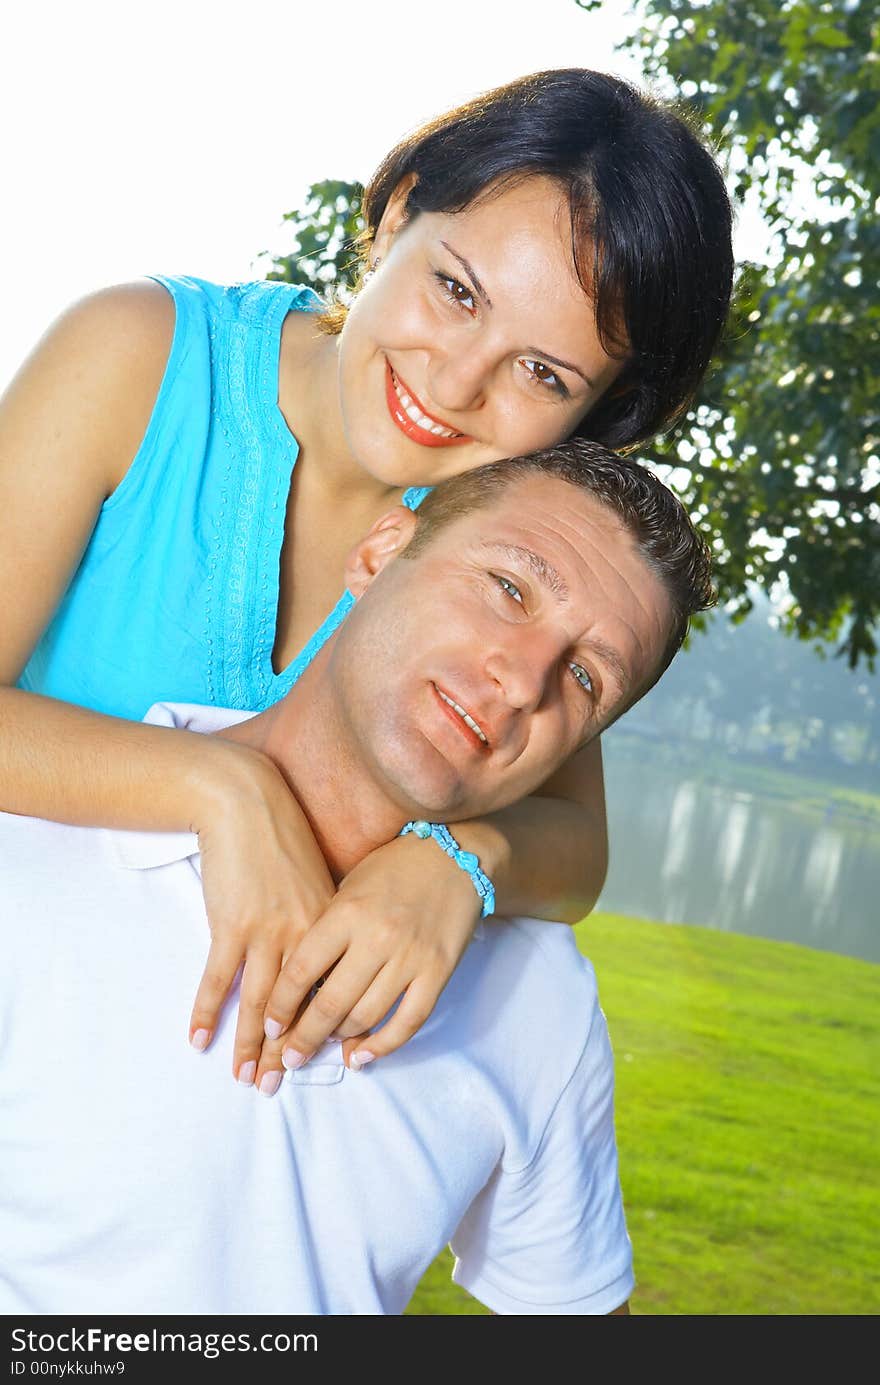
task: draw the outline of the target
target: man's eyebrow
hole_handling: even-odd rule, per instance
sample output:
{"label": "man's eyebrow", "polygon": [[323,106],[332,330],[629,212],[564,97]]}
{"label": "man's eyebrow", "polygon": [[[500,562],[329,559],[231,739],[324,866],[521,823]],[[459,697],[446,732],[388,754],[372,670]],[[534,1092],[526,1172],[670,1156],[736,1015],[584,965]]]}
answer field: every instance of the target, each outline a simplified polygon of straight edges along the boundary
{"label": "man's eyebrow", "polygon": [[508,556],[512,561],[523,563],[543,586],[563,599],[568,599],[569,589],[563,578],[548,560],[532,550],[521,546],[498,541],[484,540],[480,546],[484,549],[494,551]]}
{"label": "man's eyebrow", "polygon": [[618,683],[621,694],[626,694],[629,690],[632,680],[619,655],[615,649],[602,640],[591,637],[582,641],[585,647],[595,653],[610,670]]}
{"label": "man's eyebrow", "polygon": [[[484,539],[479,547],[494,553],[501,553],[514,562],[522,562],[538,579],[541,585],[565,602],[570,594],[567,585],[554,566],[531,548],[525,548],[517,543],[502,543]],[[584,647],[593,652],[614,676],[622,695],[627,693],[633,682],[620,656],[613,646],[598,638],[591,636],[582,642]]]}
{"label": "man's eyebrow", "polygon": [[[569,588],[561,576],[548,560],[532,550],[522,546],[498,541],[483,540],[480,545],[482,549],[506,555],[514,562],[521,562],[531,571],[543,586],[564,600],[569,597]],[[632,679],[616,649],[600,638],[590,637],[582,641],[584,647],[593,652],[613,675],[622,694],[627,694],[631,685]]]}
{"label": "man's eyebrow", "polygon": [[[592,390],[596,388],[595,382],[577,365],[563,360],[539,348],[529,345],[525,350],[541,360],[562,369],[567,370],[581,377]],[[490,309],[494,306],[485,289],[470,263],[445,240],[441,240],[441,244],[458,262],[469,276],[478,295]]]}

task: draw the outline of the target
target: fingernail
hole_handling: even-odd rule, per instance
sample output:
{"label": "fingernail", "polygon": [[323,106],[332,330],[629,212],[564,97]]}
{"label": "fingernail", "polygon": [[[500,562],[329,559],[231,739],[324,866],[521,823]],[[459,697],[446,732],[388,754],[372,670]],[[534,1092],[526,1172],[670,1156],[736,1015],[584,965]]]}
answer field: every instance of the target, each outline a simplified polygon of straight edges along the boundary
{"label": "fingernail", "polygon": [[241,1065],[237,1079],[240,1084],[248,1086],[253,1085],[256,1071],[256,1060],[251,1060]]}
{"label": "fingernail", "polygon": [[272,1019],[266,1019],[264,1025],[264,1031],[266,1036],[272,1040],[278,1039],[284,1031],[284,1026],[276,1020]]}
{"label": "fingernail", "polygon": [[369,1051],[359,1051],[352,1053],[349,1062],[351,1071],[358,1072],[367,1064],[375,1060],[376,1055]]}
{"label": "fingernail", "polygon": [[210,1039],[210,1030],[203,1028],[199,1028],[193,1033],[190,1040],[191,1045],[198,1051],[203,1051],[207,1046]]}
{"label": "fingernail", "polygon": [[286,1048],[282,1054],[282,1062],[285,1068],[289,1070],[295,1070],[301,1067],[306,1061],[306,1055],[292,1048]]}
{"label": "fingernail", "polygon": [[269,1071],[264,1074],[260,1082],[259,1091],[266,1096],[271,1096],[276,1093],[282,1080],[283,1074],[277,1071]]}

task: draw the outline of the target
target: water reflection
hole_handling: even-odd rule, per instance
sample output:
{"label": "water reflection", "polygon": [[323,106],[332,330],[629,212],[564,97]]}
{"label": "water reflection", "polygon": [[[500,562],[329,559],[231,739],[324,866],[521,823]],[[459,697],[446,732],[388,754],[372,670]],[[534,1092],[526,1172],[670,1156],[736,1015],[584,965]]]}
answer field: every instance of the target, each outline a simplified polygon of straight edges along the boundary
{"label": "water reflection", "polygon": [[603,909],[791,941],[880,962],[880,907],[877,902],[880,876],[880,827],[836,815],[822,822],[797,813],[791,803],[719,786],[692,776],[677,780],[666,766],[651,767],[633,757],[609,754],[605,758],[611,850],[609,876],[598,906]]}

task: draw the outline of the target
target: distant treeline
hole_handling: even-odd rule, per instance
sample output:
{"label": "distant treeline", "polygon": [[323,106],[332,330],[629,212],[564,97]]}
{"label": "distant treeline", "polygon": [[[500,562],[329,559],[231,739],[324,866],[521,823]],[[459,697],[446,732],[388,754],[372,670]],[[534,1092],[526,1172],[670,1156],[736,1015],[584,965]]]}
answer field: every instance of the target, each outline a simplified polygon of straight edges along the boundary
{"label": "distant treeline", "polygon": [[807,772],[824,773],[876,791],[880,790],[880,678],[864,670],[851,671],[842,660],[818,654],[812,646],[786,636],[773,626],[771,608],[760,597],[752,614],[740,625],[732,625],[722,613],[713,616],[706,631],[693,634],[689,648],[679,656],[656,688],[624,718],[620,729],[646,736],[701,743],[734,755],[755,756]]}

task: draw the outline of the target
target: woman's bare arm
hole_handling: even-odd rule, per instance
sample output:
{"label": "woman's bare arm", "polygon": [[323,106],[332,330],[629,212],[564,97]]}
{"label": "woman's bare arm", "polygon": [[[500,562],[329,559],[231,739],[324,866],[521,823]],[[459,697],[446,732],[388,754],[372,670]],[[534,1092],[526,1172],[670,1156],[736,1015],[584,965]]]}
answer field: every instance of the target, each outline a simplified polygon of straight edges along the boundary
{"label": "woman's bare arm", "polygon": [[598,738],[581,749],[536,792],[515,805],[487,817],[458,824],[454,833],[464,848],[479,855],[482,868],[495,883],[497,914],[524,915],[575,924],[592,910],[604,884],[608,862],[608,844],[601,745]]}
{"label": "woman's bare arm", "polygon": [[167,361],[174,330],[174,303],[159,285],[144,283],[104,290],[73,306],[49,329],[0,401],[0,577],[4,614],[0,632],[0,810],[78,825],[198,832],[202,851],[204,888],[213,941],[190,1031],[212,1026],[242,958],[246,957],[234,1065],[258,1059],[262,1043],[263,1005],[286,952],[323,911],[333,894],[332,880],[306,820],[276,767],[265,756],[231,742],[106,716],[13,687],[71,579],[95,525],[102,503],[125,476],[145,433]]}
{"label": "woman's bare arm", "polygon": [[0,633],[0,685],[15,682],[71,579],[96,522],[101,505],[124,476],[143,438],[162,378],[174,330],[174,306],[166,292],[155,284],[133,284],[102,291],[70,307],[45,333],[0,400],[0,585],[4,598],[4,617]]}
{"label": "woman's bare arm", "polygon": [[192,830],[204,801],[205,813],[222,775],[246,760],[219,743],[105,716],[15,689],[14,684],[64,592],[88,542],[102,504],[123,478],[143,438],[162,378],[174,330],[174,303],[157,284],[122,285],[93,295],[69,308],[48,330],[0,400],[0,581],[4,610],[0,640],[0,810],[75,824],[167,830]]}

